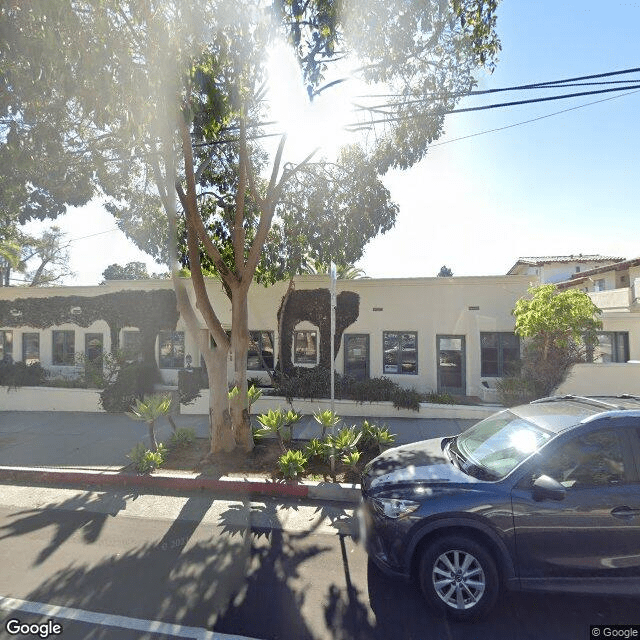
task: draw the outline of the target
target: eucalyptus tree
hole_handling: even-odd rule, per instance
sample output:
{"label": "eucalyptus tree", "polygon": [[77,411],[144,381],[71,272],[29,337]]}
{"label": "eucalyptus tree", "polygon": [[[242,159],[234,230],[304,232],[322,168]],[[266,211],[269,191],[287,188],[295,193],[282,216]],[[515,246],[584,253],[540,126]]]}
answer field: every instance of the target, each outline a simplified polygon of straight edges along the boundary
{"label": "eucalyptus tree", "polygon": [[[424,156],[430,142],[441,133],[445,114],[474,84],[473,70],[493,63],[499,46],[495,31],[496,0],[379,0],[350,4],[329,0],[277,0],[271,5],[258,0],[240,3],[229,0],[68,0],[25,0],[0,6],[0,137],[4,183],[16,186],[0,205],[1,215],[10,215],[17,202],[24,204],[21,219],[34,215],[54,216],[65,204],[80,204],[99,194],[124,230],[142,249],[165,259],[171,268],[179,309],[207,364],[210,391],[211,452],[252,447],[246,395],[247,293],[256,273],[283,278],[308,254],[322,261],[331,258],[324,243],[330,234],[336,246],[336,261],[355,262],[359,243],[393,224],[395,209],[376,177],[391,167],[407,168]],[[266,116],[266,60],[274,40],[285,37],[297,55],[310,99],[343,80],[337,59],[349,57],[360,61],[355,72],[367,83],[384,85],[391,96],[382,106],[368,101],[353,128],[370,133],[362,148],[351,147],[351,164],[322,165],[311,153],[297,165],[283,162],[284,136],[269,160],[270,168],[263,172],[265,157],[257,148]],[[204,254],[232,301],[232,334],[229,340],[208,297],[202,267]],[[182,228],[196,301],[194,306],[179,275],[176,243]],[[220,192],[213,193],[207,172],[218,173],[225,145],[227,158],[235,159],[233,177]],[[235,354],[237,395],[229,406],[225,363],[230,349]],[[349,219],[359,211],[366,231],[362,234]],[[207,335],[200,331],[195,306],[206,323]],[[329,233],[340,213],[339,235]]]}

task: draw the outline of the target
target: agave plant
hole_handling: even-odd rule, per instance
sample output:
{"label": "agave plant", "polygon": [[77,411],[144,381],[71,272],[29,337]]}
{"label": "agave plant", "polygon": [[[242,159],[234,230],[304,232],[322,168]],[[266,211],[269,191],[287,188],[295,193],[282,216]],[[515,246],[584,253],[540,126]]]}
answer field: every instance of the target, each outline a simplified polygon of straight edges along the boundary
{"label": "agave plant", "polygon": [[333,427],[337,425],[340,421],[340,417],[336,415],[333,411],[329,410],[314,412],[314,418],[318,423],[322,425],[322,438],[325,438],[327,428]]}
{"label": "agave plant", "polygon": [[346,456],[356,451],[358,443],[362,436],[362,432],[355,429],[355,427],[345,427],[332,437],[331,435],[326,438],[326,447],[331,450],[330,456],[339,455]]}
{"label": "agave plant", "polygon": [[286,479],[294,479],[303,472],[307,463],[307,459],[304,455],[302,451],[295,450],[291,450],[280,456],[278,461],[280,469]]}
{"label": "agave plant", "polygon": [[274,434],[277,438],[282,451],[287,451],[283,442],[292,440],[292,426],[300,420],[302,416],[294,411],[285,411],[279,408],[278,410],[270,410],[265,414],[261,414],[257,419],[262,427],[256,430],[254,435],[259,438],[269,434]]}
{"label": "agave plant", "polygon": [[167,395],[155,394],[153,395],[145,395],[142,400],[137,399],[135,405],[126,415],[135,420],[147,423],[152,452],[157,452],[158,446],[155,435],[155,422],[160,417],[168,414],[171,404],[171,397]]}

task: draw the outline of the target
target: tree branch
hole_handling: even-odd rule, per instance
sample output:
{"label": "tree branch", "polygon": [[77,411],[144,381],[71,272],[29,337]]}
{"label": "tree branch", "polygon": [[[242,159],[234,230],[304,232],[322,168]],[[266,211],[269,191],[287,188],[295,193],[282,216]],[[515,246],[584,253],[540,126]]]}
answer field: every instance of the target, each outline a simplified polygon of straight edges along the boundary
{"label": "tree branch", "polygon": [[234,227],[232,236],[235,264],[235,271],[240,281],[243,280],[245,269],[244,250],[245,252],[245,232],[244,228],[245,202],[245,197],[247,186],[247,174],[248,152],[246,142],[246,135],[245,116],[243,112],[240,117],[239,172],[238,185],[236,194]]}

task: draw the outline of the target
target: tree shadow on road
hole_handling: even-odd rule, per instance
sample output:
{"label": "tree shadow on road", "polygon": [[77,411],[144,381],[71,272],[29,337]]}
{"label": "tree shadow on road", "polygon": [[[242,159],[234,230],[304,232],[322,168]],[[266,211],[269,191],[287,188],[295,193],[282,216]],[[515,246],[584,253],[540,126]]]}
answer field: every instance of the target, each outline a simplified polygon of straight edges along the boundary
{"label": "tree shadow on road", "polygon": [[102,494],[88,491],[73,496],[66,500],[56,503],[51,503],[35,509],[31,509],[11,514],[7,517],[14,519],[10,524],[0,527],[0,540],[30,533],[53,526],[55,527],[55,532],[49,544],[41,550],[33,565],[41,564],[54,553],[56,549],[66,541],[77,531],[81,531],[83,539],[88,545],[96,542],[107,519],[113,517],[126,508],[128,498],[136,499],[134,494]]}
{"label": "tree shadow on road", "polygon": [[[320,556],[329,549],[315,540],[303,540],[309,534],[289,533],[276,529],[252,530],[252,512],[256,507],[247,500],[226,510],[217,525],[201,522],[214,499],[199,497],[188,499],[178,517],[155,540],[93,563],[75,560],[49,576],[27,595],[25,599],[80,609],[197,627],[233,629],[233,632],[261,638],[282,637],[311,640],[315,637],[300,612],[306,597],[306,589],[298,568],[308,560]],[[55,523],[59,533],[54,536],[55,546],[61,544],[89,520],[98,534],[108,514],[84,512],[82,500],[72,504],[61,503],[45,513],[30,513],[22,527],[14,525],[9,535],[17,535]],[[97,640],[117,636],[117,630],[95,627],[85,637]],[[256,508],[274,512],[266,516],[277,520],[276,504],[268,503]],[[64,514],[72,524],[66,524],[55,512],[64,509],[81,509],[77,512]],[[265,635],[264,620],[271,620],[269,635]],[[54,542],[39,554],[51,555]],[[152,529],[155,522],[142,525]]]}

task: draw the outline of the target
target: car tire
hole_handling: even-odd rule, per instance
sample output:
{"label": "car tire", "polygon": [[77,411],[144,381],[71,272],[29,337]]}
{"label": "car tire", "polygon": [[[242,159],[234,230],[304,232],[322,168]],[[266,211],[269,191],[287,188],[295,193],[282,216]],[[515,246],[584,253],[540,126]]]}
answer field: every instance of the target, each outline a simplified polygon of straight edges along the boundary
{"label": "car tire", "polygon": [[491,555],[481,544],[466,536],[453,535],[437,539],[425,549],[421,557],[419,569],[420,586],[429,605],[436,610],[447,613],[449,617],[459,620],[476,620],[486,615],[494,605],[498,596],[500,583],[495,561]]}

